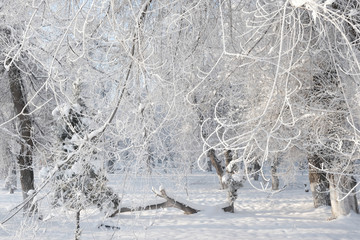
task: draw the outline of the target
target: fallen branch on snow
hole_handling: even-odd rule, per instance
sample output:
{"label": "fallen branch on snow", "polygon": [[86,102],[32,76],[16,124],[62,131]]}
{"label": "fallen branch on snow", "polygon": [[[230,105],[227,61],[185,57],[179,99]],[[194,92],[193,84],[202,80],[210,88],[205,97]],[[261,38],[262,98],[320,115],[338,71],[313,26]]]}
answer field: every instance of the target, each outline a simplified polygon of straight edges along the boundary
{"label": "fallen branch on snow", "polygon": [[[162,208],[170,208],[170,207],[179,209],[183,211],[184,213],[188,215],[200,212],[201,210],[193,208],[188,205],[178,201],[177,200],[173,198],[168,196],[165,190],[166,189],[160,189],[160,192],[157,192],[153,187],[152,191],[156,194],[155,195],[162,198],[166,200],[165,202],[157,203],[158,204],[153,204],[142,207],[138,207],[132,208],[124,207],[117,210],[112,214],[111,213],[110,217],[114,217],[119,213],[138,211],[150,210],[154,210]],[[222,208],[224,212],[231,212],[231,206],[227,206],[227,207]]]}

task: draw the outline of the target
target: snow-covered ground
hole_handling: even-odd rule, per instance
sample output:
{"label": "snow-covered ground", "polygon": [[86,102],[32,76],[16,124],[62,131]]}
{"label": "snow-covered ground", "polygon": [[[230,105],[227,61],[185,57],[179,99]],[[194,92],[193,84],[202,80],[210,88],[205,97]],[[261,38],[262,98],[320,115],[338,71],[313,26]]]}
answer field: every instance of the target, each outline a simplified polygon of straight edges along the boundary
{"label": "snow-covered ground", "polygon": [[[247,183],[239,191],[239,197],[236,204],[236,213],[223,213],[220,206],[226,202],[226,192],[220,190],[217,178],[213,173],[199,173],[179,179],[173,176],[145,177],[138,177],[130,180],[118,174],[111,175],[110,184],[123,198],[123,205],[143,205],[150,202],[160,202],[161,200],[152,193],[151,186],[157,187],[161,184],[171,195],[189,202],[195,207],[203,211],[192,215],[185,215],[178,209],[163,209],[148,211],[128,213],[123,213],[114,218],[107,218],[95,208],[89,209],[82,213],[81,225],[82,229],[81,239],[87,240],[92,239],[206,239],[294,239],[308,240],[343,239],[360,239],[360,216],[355,214],[330,221],[331,211],[328,207],[313,209],[311,193],[304,191],[303,183],[300,181],[287,187],[285,190],[273,195],[255,190]],[[19,239],[49,239],[53,240],[74,239],[75,223],[75,213],[60,209],[46,210],[47,201],[45,197],[42,204],[44,219],[38,220],[23,217],[19,214],[4,225],[0,227],[0,240]],[[21,195],[20,190],[11,195],[1,188],[0,193],[0,220],[4,219],[11,208],[21,201]],[[187,195],[184,189],[186,185],[188,190]],[[300,177],[306,182],[306,176]]]}

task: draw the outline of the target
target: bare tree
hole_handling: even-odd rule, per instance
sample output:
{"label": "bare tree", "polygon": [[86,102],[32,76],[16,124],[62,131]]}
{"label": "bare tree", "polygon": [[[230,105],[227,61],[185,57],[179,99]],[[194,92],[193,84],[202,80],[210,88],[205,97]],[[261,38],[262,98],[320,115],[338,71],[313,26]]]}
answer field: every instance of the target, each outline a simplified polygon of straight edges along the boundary
{"label": "bare tree", "polygon": [[[21,74],[20,69],[13,63],[7,72],[9,81],[10,90],[14,105],[15,112],[19,122],[19,130],[21,150],[18,156],[18,163],[20,170],[20,180],[22,188],[23,196],[24,200],[28,198],[30,191],[35,189],[34,185],[33,154],[33,150],[34,144],[32,138],[32,120],[30,116],[30,112],[27,104],[26,99],[25,91]],[[25,209],[26,211],[31,206],[26,206]]]}

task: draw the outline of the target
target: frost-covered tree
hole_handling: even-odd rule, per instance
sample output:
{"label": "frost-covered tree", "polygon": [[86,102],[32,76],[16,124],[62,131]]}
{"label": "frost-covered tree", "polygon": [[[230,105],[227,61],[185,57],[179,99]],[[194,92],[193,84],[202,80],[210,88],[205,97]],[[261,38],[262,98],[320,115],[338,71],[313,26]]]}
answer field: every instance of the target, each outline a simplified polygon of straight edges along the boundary
{"label": "frost-covered tree", "polygon": [[[12,126],[10,121],[16,121],[15,128],[12,135],[9,131],[2,131],[5,135],[16,136],[16,140],[20,146],[19,154],[17,156],[17,161],[19,169],[21,186],[24,200],[28,198],[29,194],[34,190],[34,173],[33,166],[34,140],[33,135],[35,127],[34,124],[35,120],[32,115],[32,111],[37,110],[36,101],[36,91],[32,91],[31,84],[37,81],[37,76],[41,71],[36,60],[32,55],[31,50],[22,45],[22,36],[26,31],[26,27],[24,23],[29,13],[27,12],[28,8],[24,6],[14,11],[8,11],[8,9],[14,6],[10,2],[9,5],[4,4],[1,8],[0,29],[0,44],[2,49],[1,54],[1,72],[2,78],[1,85],[7,88],[10,94],[3,96],[10,98],[14,114],[7,114],[8,118],[1,124],[3,129],[5,125]],[[15,12],[24,14],[21,18],[14,20],[13,15]],[[30,205],[26,204],[24,208],[28,209]],[[7,100],[5,103],[9,103]]]}
{"label": "frost-covered tree", "polygon": [[[350,210],[358,211],[355,192],[358,184],[353,177],[359,170],[356,160],[358,153],[358,92],[356,81],[359,74],[357,1],[230,1],[156,1],[152,0],[132,1],[32,1],[0,6],[10,12],[3,11],[2,59],[4,74],[19,80],[8,87],[21,95],[14,103],[20,103],[13,115],[6,113],[1,128],[21,117],[23,122],[16,137],[24,148],[20,157],[27,157],[29,168],[33,156],[37,163],[51,168],[30,199],[46,189],[54,192],[54,206],[61,205],[78,213],[78,224],[80,220],[80,211],[95,204],[102,208],[109,204],[119,212],[132,209],[120,207],[120,199],[107,186],[104,165],[110,162],[110,172],[120,168],[129,179],[139,175],[177,173],[183,182],[197,163],[203,169],[208,168],[209,158],[215,167],[221,183],[227,189],[229,205],[225,210],[233,212],[238,191],[244,178],[261,191],[278,191],[282,167],[299,165],[304,155],[308,155],[309,173],[315,206],[331,203],[335,217],[348,214]],[[161,190],[155,193],[167,201],[147,208],[178,206],[188,213],[195,213],[199,210],[186,208]],[[22,16],[18,22],[13,19],[16,14]],[[292,178],[293,172],[289,172],[285,178]],[[186,192],[187,184],[179,184]],[[301,152],[301,158],[292,152]],[[131,188],[124,182],[124,189]],[[6,33],[9,25],[10,34]]]}
{"label": "frost-covered tree", "polygon": [[[223,17],[222,28],[223,37],[222,41],[224,55],[242,60],[239,68],[246,77],[237,76],[243,84],[247,84],[244,103],[246,115],[235,122],[230,118],[218,119],[218,123],[229,132],[236,130],[243,133],[230,135],[220,141],[224,145],[231,143],[229,148],[242,149],[242,160],[246,165],[256,161],[260,162],[260,172],[266,180],[264,167],[272,154],[290,151],[293,146],[308,153],[311,185],[315,202],[315,206],[331,202],[334,216],[349,214],[349,208],[357,212],[355,191],[356,183],[351,175],[358,171],[355,162],[357,154],[357,120],[355,115],[357,111],[355,79],[359,72],[356,44],[357,35],[356,18],[354,14],[358,7],[354,2],[340,1],[295,1],[265,2],[257,1],[244,3],[238,5],[244,12],[241,16],[247,20],[245,26]],[[234,49],[231,36],[235,32],[228,30],[230,25],[236,29],[243,29],[237,37],[237,44]],[[222,16],[227,12],[223,7]],[[330,186],[330,199],[326,199],[329,192]],[[250,83],[258,87],[249,87]],[[295,162],[300,159],[288,159]]]}
{"label": "frost-covered tree", "polygon": [[[87,153],[80,154],[63,164],[54,178],[54,200],[53,204],[59,206],[65,206],[78,212],[90,205],[95,205],[102,209],[106,207],[105,211],[111,211],[111,209],[115,209],[119,206],[120,200],[118,196],[114,193],[112,189],[106,186],[107,179],[101,167],[96,159],[96,149],[87,146]],[[59,137],[61,150],[64,152],[59,154],[60,161],[65,159],[76,151],[79,146],[79,141],[84,138],[88,127],[86,123],[85,110],[86,106],[82,103],[80,97],[80,101],[72,106],[62,105],[53,111],[53,113],[60,125],[60,132]]]}

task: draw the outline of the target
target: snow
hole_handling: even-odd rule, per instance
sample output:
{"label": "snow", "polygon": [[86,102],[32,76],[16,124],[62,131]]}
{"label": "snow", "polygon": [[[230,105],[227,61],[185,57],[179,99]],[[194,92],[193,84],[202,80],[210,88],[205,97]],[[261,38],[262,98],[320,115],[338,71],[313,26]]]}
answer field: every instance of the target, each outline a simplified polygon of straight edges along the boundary
{"label": "snow", "polygon": [[[300,7],[304,7],[313,13],[312,14],[312,15],[315,22],[318,14],[319,8],[319,0],[290,0],[290,4],[294,7],[296,8]],[[325,4],[324,7],[326,6]]]}
{"label": "snow", "polygon": [[359,11],[356,9],[351,9],[349,13],[349,17],[353,17],[359,14]]}
{"label": "snow", "polygon": [[[292,6],[296,8],[308,5],[309,6],[313,6],[318,5],[323,1],[319,0],[291,0],[289,1]],[[322,4],[325,6],[330,5],[336,1],[334,0],[327,0]]]}
{"label": "snow", "polygon": [[43,166],[40,170],[38,174],[39,179],[43,181],[44,180],[49,176],[49,174],[50,168],[46,166]]}
{"label": "snow", "polygon": [[304,7],[310,11],[312,12],[312,16],[314,20],[315,21],[316,21],[318,14],[321,9],[325,12],[327,11],[326,7],[328,6],[326,5],[331,5],[336,0],[326,0],[323,4],[321,0],[290,0],[289,3],[295,8]]}
{"label": "snow", "polygon": [[71,168],[71,175],[69,176],[72,176],[72,174],[80,174],[84,171],[83,169],[82,162],[80,161],[78,161],[74,163]]}
{"label": "snow", "polygon": [[34,194],[35,192],[35,190],[29,190],[27,193],[28,196],[30,196]]}
{"label": "snow", "polygon": [[[188,177],[188,197],[184,191],[174,189],[174,176],[141,176],[131,179],[132,183],[131,188],[124,189],[119,181],[125,179],[125,175],[119,174],[110,175],[110,182],[115,190],[120,193],[125,191],[123,205],[127,206],[158,202],[162,200],[153,193],[150,186],[157,187],[161,185],[169,195],[178,199],[186,199],[192,206],[202,211],[192,215],[185,215],[177,209],[162,209],[150,211],[123,213],[114,218],[107,218],[95,208],[90,208],[82,212],[81,219],[82,234],[81,239],[238,239],[272,239],[331,240],[340,239],[344,240],[359,239],[360,231],[358,227],[360,216],[354,214],[334,220],[328,221],[332,211],[329,207],[313,208],[311,193],[304,191],[302,180],[306,180],[307,176],[299,176],[303,179],[275,195],[254,190],[247,181],[244,187],[239,190],[239,197],[236,203],[236,212],[232,214],[222,212],[221,208],[226,202],[226,191],[220,190],[217,176],[213,173],[196,173]],[[60,208],[50,210],[43,202],[40,206],[44,214],[43,220],[27,218],[19,214],[14,218],[0,227],[0,240],[21,239],[50,239],[55,240],[74,239],[75,225],[75,212]],[[14,194],[9,194],[5,189],[0,189],[0,221],[6,217],[10,209],[21,201],[21,191],[17,190]]]}
{"label": "snow", "polygon": [[296,7],[301,7],[305,5],[306,4],[312,4],[314,2],[318,2],[315,0],[290,0],[290,4],[295,7],[298,8]]}
{"label": "snow", "polygon": [[57,119],[63,117],[63,116],[67,116],[69,113],[71,108],[70,105],[66,104],[62,104],[58,106],[52,111],[52,116]]}

